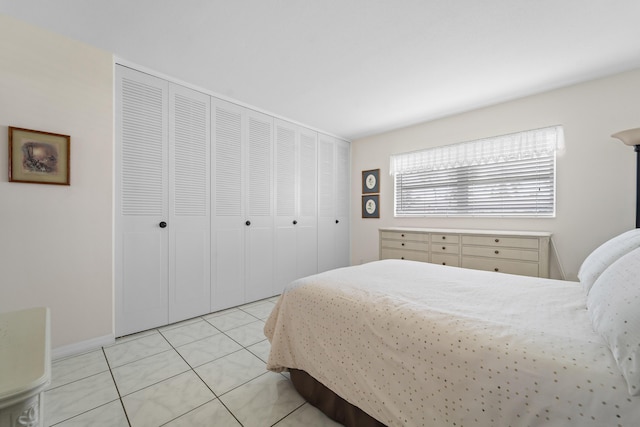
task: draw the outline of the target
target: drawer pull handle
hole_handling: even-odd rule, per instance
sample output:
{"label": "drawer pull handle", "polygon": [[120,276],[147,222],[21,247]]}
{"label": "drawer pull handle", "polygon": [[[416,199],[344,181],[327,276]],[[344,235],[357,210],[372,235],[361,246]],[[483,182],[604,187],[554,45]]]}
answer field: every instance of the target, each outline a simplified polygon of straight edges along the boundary
{"label": "drawer pull handle", "polygon": [[406,258],[402,257],[400,258],[403,260]]}
{"label": "drawer pull handle", "polygon": [[444,246],[443,245],[442,250],[446,250],[446,247]]}
{"label": "drawer pull handle", "polygon": [[405,235],[403,234],[401,234],[401,237],[405,237]]}
{"label": "drawer pull handle", "polygon": [[405,246],[405,243],[401,243],[401,246]]}
{"label": "drawer pull handle", "polygon": [[496,249],[494,253],[496,254],[499,254],[499,251],[497,250]]}
{"label": "drawer pull handle", "polygon": [[499,268],[495,267],[497,268],[494,268],[494,271],[497,272],[499,271]]}
{"label": "drawer pull handle", "polygon": [[442,236],[442,240],[445,240],[446,238],[446,236]]}
{"label": "drawer pull handle", "polygon": [[442,262],[442,265],[446,265],[446,262]]}
{"label": "drawer pull handle", "polygon": [[495,242],[498,243],[499,243],[500,239],[495,239]]}

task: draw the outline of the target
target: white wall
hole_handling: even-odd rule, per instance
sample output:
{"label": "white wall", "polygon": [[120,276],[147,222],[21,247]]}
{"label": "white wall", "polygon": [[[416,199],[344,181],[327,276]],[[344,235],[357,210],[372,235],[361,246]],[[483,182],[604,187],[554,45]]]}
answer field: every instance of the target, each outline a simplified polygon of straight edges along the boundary
{"label": "white wall", "polygon": [[[112,216],[113,83],[113,60],[111,54],[0,15],[0,148],[0,312],[47,305],[51,310],[52,348],[56,349],[113,335]],[[8,125],[62,134],[71,135],[71,186],[16,183],[8,183]]]}
{"label": "white wall", "polygon": [[[635,155],[633,149],[610,137],[613,132],[640,126],[640,69],[621,74],[474,111],[356,140],[352,144],[352,264],[378,259],[378,227],[401,226],[463,228],[483,228],[505,230],[551,230],[567,280],[575,280],[579,266],[588,253],[605,240],[635,226]],[[547,126],[562,124],[565,130],[566,152],[559,157],[557,163],[557,217],[552,219],[444,218],[393,218],[393,179],[389,175],[389,155]],[[381,168],[381,219],[361,219],[361,171]],[[558,260],[552,257],[552,276],[559,278]]]}

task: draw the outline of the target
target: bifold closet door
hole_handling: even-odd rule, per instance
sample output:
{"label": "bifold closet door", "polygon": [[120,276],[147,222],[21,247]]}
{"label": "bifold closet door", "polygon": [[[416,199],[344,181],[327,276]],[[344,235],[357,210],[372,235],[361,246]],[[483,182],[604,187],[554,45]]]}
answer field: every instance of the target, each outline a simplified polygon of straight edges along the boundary
{"label": "bifold closet door", "polygon": [[210,312],[210,175],[209,131],[210,101],[209,96],[118,65],[116,69],[116,244],[115,257],[116,335],[120,336],[163,325]]}
{"label": "bifold closet door", "polygon": [[116,336],[122,336],[168,323],[168,231],[166,226],[168,221],[168,82],[122,67],[116,67],[116,144],[115,253],[115,320]]}

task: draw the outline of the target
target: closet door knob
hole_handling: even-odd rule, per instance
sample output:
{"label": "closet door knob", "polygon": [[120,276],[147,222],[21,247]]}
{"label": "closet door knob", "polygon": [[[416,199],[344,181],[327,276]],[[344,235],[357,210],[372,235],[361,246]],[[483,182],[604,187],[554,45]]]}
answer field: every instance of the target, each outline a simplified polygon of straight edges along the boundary
{"label": "closet door knob", "polygon": [[293,225],[296,225],[297,224],[297,220],[293,220]]}
{"label": "closet door knob", "polygon": [[165,221],[161,221],[159,224],[160,229],[161,228],[165,228],[167,227],[167,223]]}
{"label": "closet door knob", "polygon": [[245,223],[246,226],[250,226],[251,224],[251,223],[248,219]]}
{"label": "closet door knob", "polygon": [[336,219],[335,222],[337,225],[339,222],[339,220]]}

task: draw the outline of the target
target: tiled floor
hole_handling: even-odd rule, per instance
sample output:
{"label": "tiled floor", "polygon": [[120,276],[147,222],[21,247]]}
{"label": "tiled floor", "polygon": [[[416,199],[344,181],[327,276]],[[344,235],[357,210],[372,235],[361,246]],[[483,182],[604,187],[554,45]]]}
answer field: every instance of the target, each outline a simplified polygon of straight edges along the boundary
{"label": "tiled floor", "polygon": [[301,398],[291,384],[286,375],[266,371],[266,362],[270,346],[263,333],[264,323],[274,306],[276,298],[264,300],[118,339],[114,345],[85,354],[54,361],[52,365],[52,383],[45,393],[45,425],[65,427],[76,426],[165,426],[250,427],[339,426]]}

